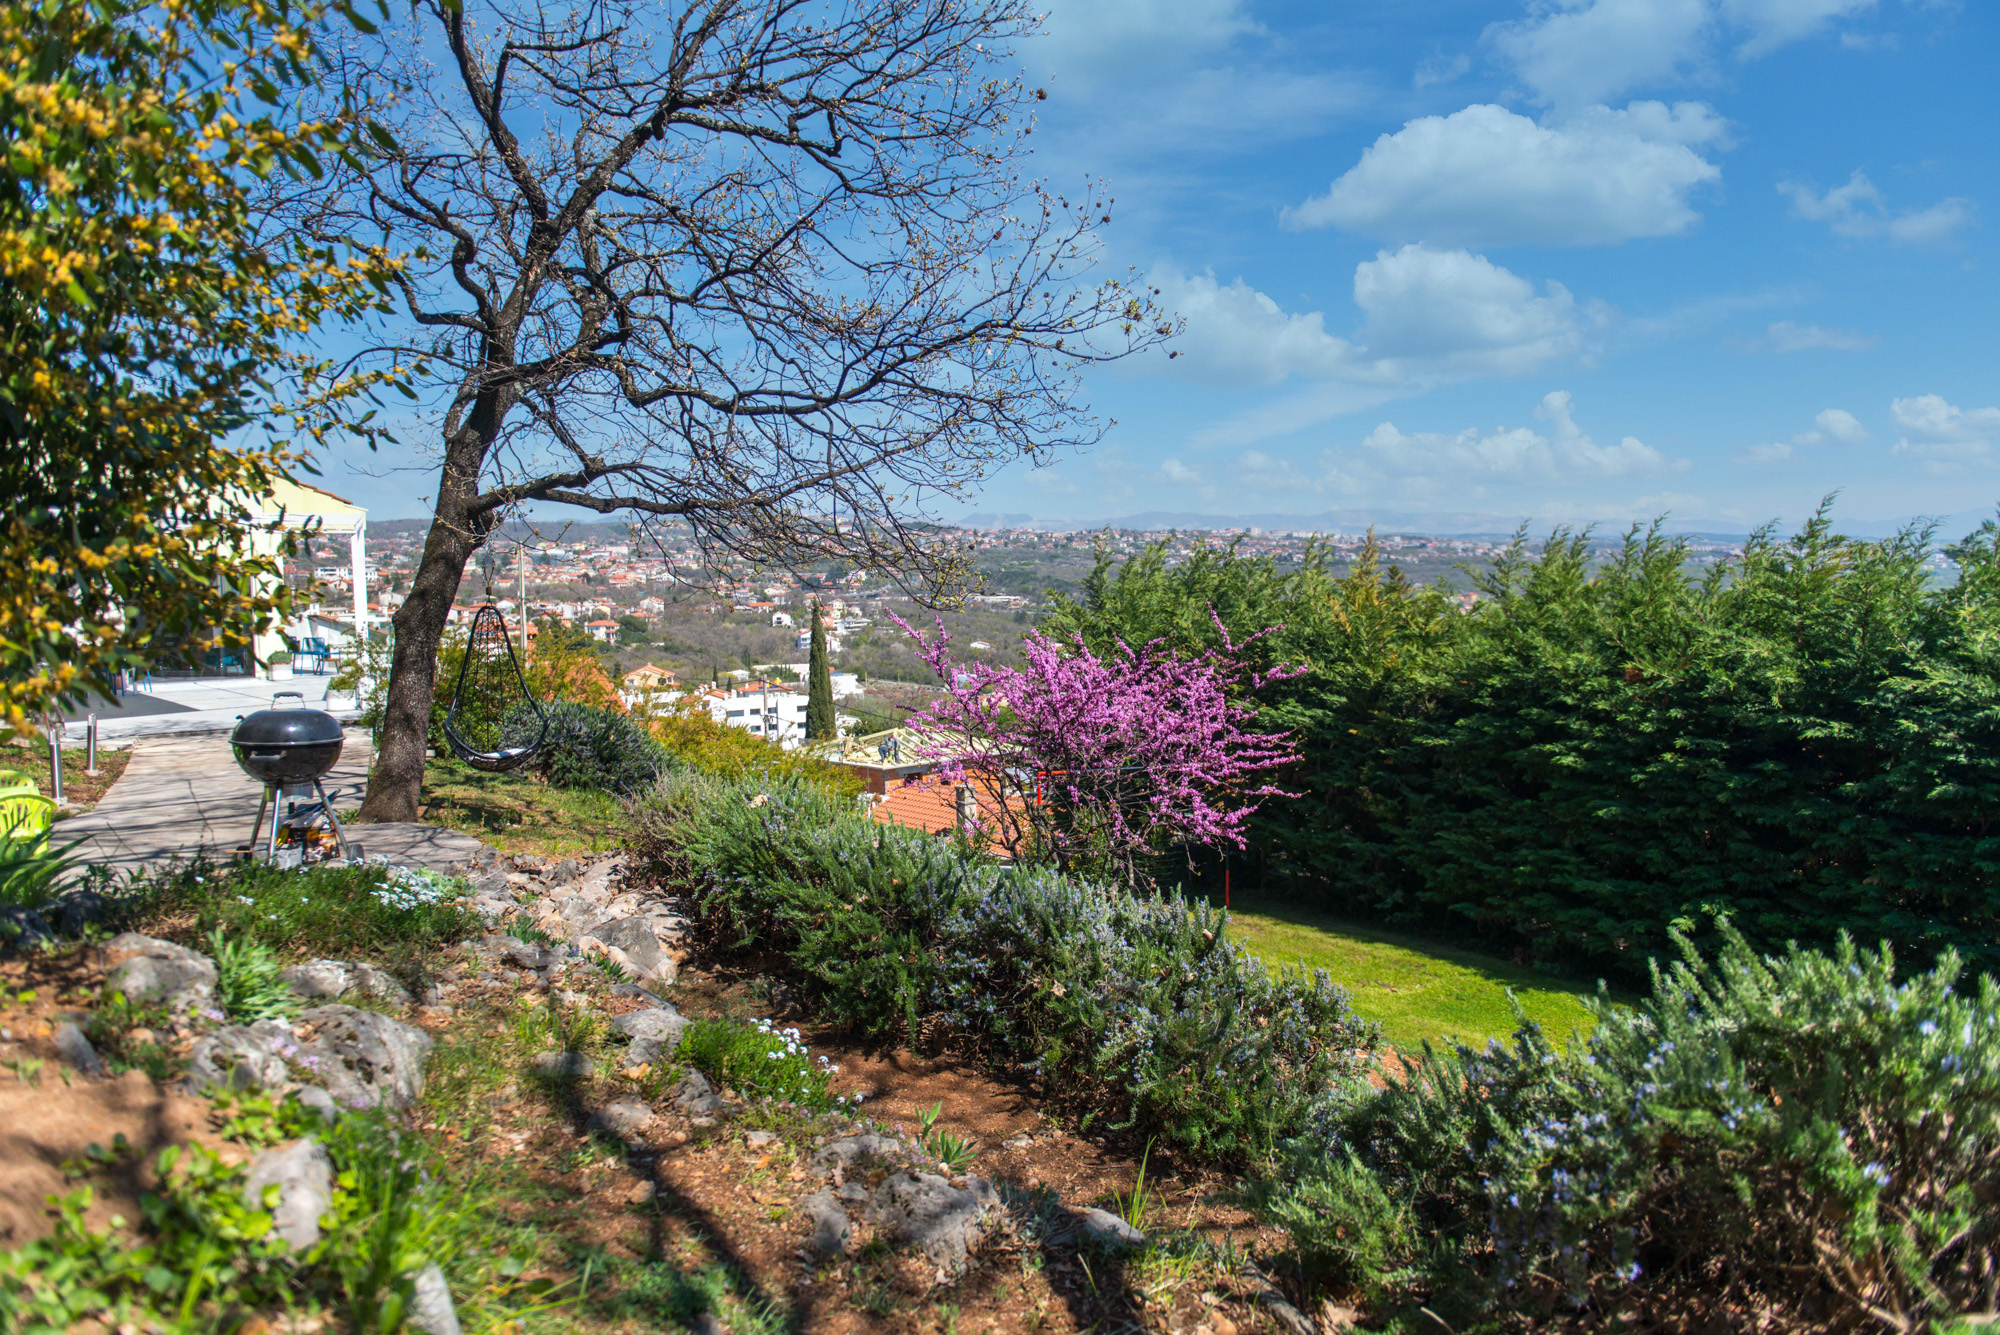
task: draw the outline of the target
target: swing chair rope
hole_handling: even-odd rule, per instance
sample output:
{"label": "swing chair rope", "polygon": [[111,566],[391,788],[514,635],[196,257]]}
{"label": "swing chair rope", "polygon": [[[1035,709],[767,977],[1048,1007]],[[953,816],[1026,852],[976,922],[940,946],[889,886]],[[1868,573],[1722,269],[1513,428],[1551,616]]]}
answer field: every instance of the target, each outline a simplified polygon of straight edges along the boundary
{"label": "swing chair rope", "polygon": [[[503,772],[517,768],[541,750],[546,741],[549,727],[548,715],[529,688],[502,616],[496,606],[488,602],[477,609],[468,632],[466,646],[442,729],[450,749],[463,762],[476,769],[488,772]],[[524,746],[485,750],[475,747],[460,734],[455,726],[460,710],[467,674],[479,642],[482,625],[490,622],[495,627],[523,698],[539,719],[540,729],[534,741]]]}

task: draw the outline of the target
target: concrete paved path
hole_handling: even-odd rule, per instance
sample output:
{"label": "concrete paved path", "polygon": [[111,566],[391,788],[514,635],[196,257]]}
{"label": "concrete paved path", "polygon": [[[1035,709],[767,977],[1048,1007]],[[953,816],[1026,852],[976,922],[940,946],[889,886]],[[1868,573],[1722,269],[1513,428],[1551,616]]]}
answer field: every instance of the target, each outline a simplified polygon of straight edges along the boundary
{"label": "concrete paved path", "polygon": [[[329,676],[300,676],[275,682],[259,678],[160,679],[149,691],[131,693],[124,708],[108,706],[98,711],[100,743],[118,745],[144,737],[227,736],[239,717],[270,707],[274,697],[283,692],[298,692],[306,707],[323,710],[346,722],[359,715],[352,696],[329,692]],[[66,744],[82,745],[89,707],[66,721]]]}
{"label": "concrete paved path", "polygon": [[[237,767],[225,736],[139,739],[126,771],[91,812],[59,822],[52,833],[57,843],[86,838],[78,853],[86,863],[104,864],[124,873],[205,852],[219,860],[248,839],[263,789]],[[350,845],[362,854],[441,870],[470,859],[480,846],[479,839],[455,831],[413,823],[346,824]],[[336,809],[352,811],[360,801],[373,751],[366,731],[348,729],[341,760],[324,782]]]}

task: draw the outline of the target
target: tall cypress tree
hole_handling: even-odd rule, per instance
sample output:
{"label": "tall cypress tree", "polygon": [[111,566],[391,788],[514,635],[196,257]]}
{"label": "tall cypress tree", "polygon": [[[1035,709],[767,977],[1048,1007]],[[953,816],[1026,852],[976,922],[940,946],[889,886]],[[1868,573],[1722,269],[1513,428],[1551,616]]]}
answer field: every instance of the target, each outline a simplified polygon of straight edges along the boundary
{"label": "tall cypress tree", "polygon": [[836,715],[828,654],[827,640],[819,606],[815,604],[812,610],[812,630],[808,671],[809,684],[806,717],[806,739],[809,743],[833,739],[836,732]]}

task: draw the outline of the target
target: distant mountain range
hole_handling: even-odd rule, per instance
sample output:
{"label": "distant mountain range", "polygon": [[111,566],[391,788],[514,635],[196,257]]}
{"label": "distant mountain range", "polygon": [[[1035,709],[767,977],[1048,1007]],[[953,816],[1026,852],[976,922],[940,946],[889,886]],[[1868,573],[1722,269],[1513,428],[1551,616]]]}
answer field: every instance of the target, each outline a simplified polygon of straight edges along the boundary
{"label": "distant mountain range", "polygon": [[[1511,535],[1525,520],[1532,535],[1541,535],[1554,526],[1553,521],[1477,512],[1410,512],[1364,509],[1340,509],[1309,515],[1267,513],[1229,516],[1182,512],[1152,511],[1093,520],[1044,520],[1023,514],[974,513],[958,520],[961,527],[980,529],[1017,528],[1064,531],[1107,528],[1144,531],[1249,528],[1330,533],[1361,533],[1372,527],[1383,533],[1427,536],[1502,537]],[[1740,521],[1721,519],[1682,519],[1669,515],[1667,527],[1672,533],[1720,539],[1740,539],[1748,535]],[[1995,513],[1988,508],[1935,517],[1940,538],[1953,541],[1972,531]],[[1866,520],[1842,518],[1836,510],[1836,526],[1841,532],[1858,537],[1885,537],[1899,530],[1912,518]],[[1599,534],[1623,533],[1626,522],[1606,520],[1593,526]]]}

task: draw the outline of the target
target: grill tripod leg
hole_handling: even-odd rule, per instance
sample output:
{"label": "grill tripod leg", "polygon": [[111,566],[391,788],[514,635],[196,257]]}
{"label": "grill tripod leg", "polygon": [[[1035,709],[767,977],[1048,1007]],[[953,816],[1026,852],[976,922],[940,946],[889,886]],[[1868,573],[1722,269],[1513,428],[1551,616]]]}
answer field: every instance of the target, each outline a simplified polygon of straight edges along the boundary
{"label": "grill tripod leg", "polygon": [[319,778],[314,778],[313,785],[329,824],[335,836],[343,860],[352,861],[353,856],[341,825],[335,813],[333,805]]}
{"label": "grill tripod leg", "polygon": [[284,813],[283,793],[281,789],[267,788],[267,796],[273,804],[272,819],[267,838],[265,857],[267,862],[274,861],[277,848],[279,826]]}
{"label": "grill tripod leg", "polygon": [[245,846],[245,852],[254,857],[263,820],[271,801],[272,791],[268,786],[263,789],[258,813],[250,837]]}

